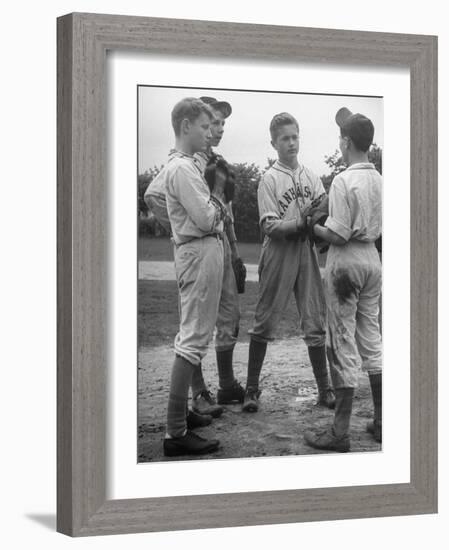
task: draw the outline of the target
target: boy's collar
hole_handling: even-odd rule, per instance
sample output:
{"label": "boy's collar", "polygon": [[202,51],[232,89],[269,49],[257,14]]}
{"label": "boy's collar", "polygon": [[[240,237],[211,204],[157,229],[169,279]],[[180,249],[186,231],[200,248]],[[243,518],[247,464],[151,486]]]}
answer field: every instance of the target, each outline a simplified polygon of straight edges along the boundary
{"label": "boy's collar", "polygon": [[369,162],[361,162],[359,163],[355,163],[348,167],[347,170],[360,169],[375,169],[375,167],[373,163]]}
{"label": "boy's collar", "polygon": [[275,163],[276,165],[277,163],[278,168],[291,172],[295,172],[300,169],[301,169],[301,165],[298,161],[298,165],[294,169],[283,163],[278,159],[277,159]]}
{"label": "boy's collar", "polygon": [[182,158],[184,157],[192,159],[194,158],[193,155],[191,155],[182,151],[181,151],[174,148],[169,151],[169,157],[172,158],[177,157]]}

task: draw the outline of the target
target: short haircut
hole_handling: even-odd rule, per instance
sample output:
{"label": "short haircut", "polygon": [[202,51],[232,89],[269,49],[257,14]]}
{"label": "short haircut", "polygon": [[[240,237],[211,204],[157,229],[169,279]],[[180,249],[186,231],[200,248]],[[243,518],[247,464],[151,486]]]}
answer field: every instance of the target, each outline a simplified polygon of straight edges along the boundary
{"label": "short haircut", "polygon": [[273,142],[277,137],[278,132],[280,128],[287,125],[294,124],[299,132],[299,125],[296,119],[290,114],[286,112],[281,113],[277,114],[272,118],[270,125],[270,135]]}
{"label": "short haircut", "polygon": [[349,137],[353,143],[355,148],[360,151],[366,153],[370,148],[373,142],[374,134],[374,126],[371,120],[363,115],[357,113],[349,116],[340,128],[341,137]]}
{"label": "short haircut", "polygon": [[356,149],[365,153],[368,151],[373,141],[374,135],[374,126],[371,120],[364,115],[357,113],[353,114],[347,107],[341,107],[335,115],[336,124],[340,127],[340,133],[342,137],[349,137]]}
{"label": "short haircut", "polygon": [[184,119],[188,119],[190,122],[194,122],[202,113],[206,114],[212,121],[213,115],[211,109],[204,102],[197,98],[189,97],[181,100],[175,105],[171,113],[172,125],[176,136],[180,135],[181,124]]}

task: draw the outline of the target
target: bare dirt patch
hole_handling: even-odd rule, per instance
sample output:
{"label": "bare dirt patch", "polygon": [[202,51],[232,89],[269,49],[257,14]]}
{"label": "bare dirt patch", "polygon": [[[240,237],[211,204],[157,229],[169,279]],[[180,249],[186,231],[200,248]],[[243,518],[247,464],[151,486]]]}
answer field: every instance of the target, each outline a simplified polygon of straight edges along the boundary
{"label": "bare dirt patch", "polygon": [[[318,429],[332,422],[333,412],[315,405],[317,394],[306,346],[298,337],[269,344],[261,378],[262,394],[258,413],[242,413],[239,405],[226,406],[224,414],[208,427],[196,430],[198,434],[207,437],[217,437],[220,441],[220,448],[216,453],[192,459],[232,458],[312,454],[321,452],[307,446],[303,439],[304,431],[309,428]],[[139,354],[138,443],[138,462],[178,460],[162,457],[162,441],[164,436],[170,372],[173,359],[172,345],[162,345],[155,348],[142,348]],[[372,414],[372,403],[367,375],[361,373],[359,386],[356,395],[351,425],[351,450],[355,452],[380,451],[381,447],[366,431],[365,427]],[[235,373],[240,382],[245,383],[248,347],[247,343],[238,343],[235,350]],[[217,373],[212,351],[204,361],[204,376],[214,394],[217,388]],[[186,461],[190,457],[181,457]]]}

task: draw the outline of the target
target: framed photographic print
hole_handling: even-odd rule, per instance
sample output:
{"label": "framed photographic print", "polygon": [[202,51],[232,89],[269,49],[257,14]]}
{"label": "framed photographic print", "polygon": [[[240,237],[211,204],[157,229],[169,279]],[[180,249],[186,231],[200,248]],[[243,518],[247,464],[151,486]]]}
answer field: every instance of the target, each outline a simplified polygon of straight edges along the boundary
{"label": "framed photographic print", "polygon": [[[70,13],[58,20],[58,530],[73,536],[265,524],[436,512],[437,499],[436,384],[436,253],[437,66],[436,37]],[[323,426],[332,421],[334,411],[314,405],[321,395],[312,357],[298,335],[308,337],[308,328],[290,300],[276,329],[278,341],[269,345],[259,379],[261,392],[257,413],[241,413],[243,396],[229,401],[219,395],[227,383],[217,376],[216,358],[226,345],[201,357],[203,380],[195,381],[190,405],[195,413],[222,411],[207,425],[196,431],[207,439],[218,438],[221,444],[212,454],[163,456],[165,420],[174,352],[173,342],[179,326],[178,291],[182,277],[176,280],[170,236],[149,211],[145,192],[165,167],[170,148],[181,146],[171,121],[174,106],[187,97],[202,98],[212,111],[224,112],[215,148],[235,178],[232,212],[238,250],[247,267],[245,290],[240,296],[240,333],[234,349],[233,377],[246,385],[249,339],[258,300],[261,244],[257,208],[257,188],[270,169],[286,168],[278,135],[268,130],[275,114],[292,112],[299,135],[299,149],[289,150],[325,189],[342,168],[335,115],[342,107],[367,116],[375,124],[374,142],[368,161],[384,175],[383,272],[384,432],[381,445],[364,428],[373,410],[367,374],[361,375],[352,413],[355,436],[349,453],[324,453],[303,443],[307,425]],[[309,193],[304,184],[301,195],[286,188],[285,210]],[[405,228],[399,241],[393,237],[399,203]],[[211,390],[218,403],[201,400]],[[317,258],[324,267],[325,253]]]}

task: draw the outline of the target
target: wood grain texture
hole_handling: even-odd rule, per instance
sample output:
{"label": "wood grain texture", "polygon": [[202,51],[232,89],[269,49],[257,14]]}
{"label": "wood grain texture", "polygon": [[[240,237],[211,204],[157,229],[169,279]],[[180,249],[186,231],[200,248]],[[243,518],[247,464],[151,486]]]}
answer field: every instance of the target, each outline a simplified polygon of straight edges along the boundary
{"label": "wood grain texture", "polygon": [[71,250],[72,244],[71,221],[71,206],[72,202],[71,189],[71,168],[72,164],[71,147],[72,103],[71,93],[72,85],[72,58],[71,54],[72,36],[71,17],[58,20],[57,71],[57,133],[58,145],[57,176],[58,180],[57,191],[57,314],[58,318],[57,341],[57,390],[58,394],[57,405],[57,500],[58,504],[57,529],[70,534],[72,526],[72,504],[73,500],[72,485],[72,383],[71,376],[72,354],[72,330],[71,318],[72,310],[71,295],[72,283],[71,279],[72,263]]}
{"label": "wood grain texture", "polygon": [[[436,512],[437,505],[437,40],[430,36],[364,32],[89,14],[71,14],[58,19],[58,511],[58,530],[72,536],[235,526],[426,513]],[[108,227],[106,163],[106,99],[105,58],[107,50],[125,49],[182,56],[245,58],[283,62],[359,63],[410,67],[411,78],[411,483],[369,486],[106,501],[106,440],[107,324],[107,239]]]}

